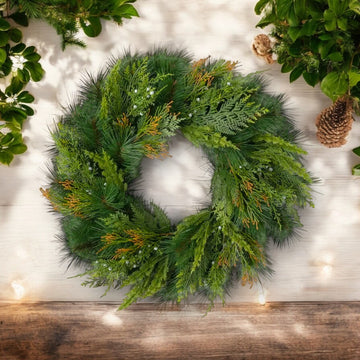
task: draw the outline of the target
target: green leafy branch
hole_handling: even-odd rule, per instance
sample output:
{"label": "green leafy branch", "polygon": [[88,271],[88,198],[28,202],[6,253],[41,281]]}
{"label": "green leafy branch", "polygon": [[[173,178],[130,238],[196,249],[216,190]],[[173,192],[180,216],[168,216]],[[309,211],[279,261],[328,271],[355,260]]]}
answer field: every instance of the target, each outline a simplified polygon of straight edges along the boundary
{"label": "green leafy branch", "polygon": [[[31,80],[37,82],[43,77],[44,71],[39,62],[40,56],[36,51],[34,46],[27,47],[22,41],[22,32],[17,28],[12,26],[4,17],[0,17],[0,78],[4,78],[4,82],[9,84],[4,90],[0,90],[0,163],[8,165],[12,162],[14,155],[24,153],[27,148],[23,141],[21,132],[23,124],[27,117],[33,115],[34,111],[28,104],[34,102],[34,97],[27,91],[23,89]],[[10,17],[20,25],[28,25],[27,19],[22,14],[14,13]]]}
{"label": "green leafy branch", "polygon": [[277,55],[277,62],[282,65],[281,72],[290,72],[290,83],[302,76],[309,85],[314,86],[319,82],[323,92],[334,101],[345,94],[349,94],[358,101],[360,94],[360,57],[359,38],[360,4],[358,0],[321,0],[317,1],[303,0],[259,0],[254,8],[257,15],[264,15],[257,26],[263,28],[268,25],[274,25],[270,35],[276,40],[272,51]]}
{"label": "green leafy branch", "polygon": [[61,36],[63,50],[69,44],[78,45],[84,47],[85,43],[76,37],[81,28],[88,37],[97,37],[102,31],[101,19],[112,20],[121,25],[123,18],[131,18],[139,15],[132,4],[136,0],[111,0],[105,1],[97,0],[71,1],[65,0],[30,1],[20,0],[0,0],[0,78],[4,79],[5,89],[0,91],[0,163],[8,165],[13,161],[14,155],[24,153],[27,148],[23,141],[21,132],[24,121],[35,113],[28,104],[34,102],[34,97],[23,88],[31,81],[40,81],[44,75],[44,71],[39,61],[41,57],[37,52],[34,46],[28,46],[22,42],[22,31],[17,27],[12,25],[28,26],[30,18],[42,19],[52,25]]}

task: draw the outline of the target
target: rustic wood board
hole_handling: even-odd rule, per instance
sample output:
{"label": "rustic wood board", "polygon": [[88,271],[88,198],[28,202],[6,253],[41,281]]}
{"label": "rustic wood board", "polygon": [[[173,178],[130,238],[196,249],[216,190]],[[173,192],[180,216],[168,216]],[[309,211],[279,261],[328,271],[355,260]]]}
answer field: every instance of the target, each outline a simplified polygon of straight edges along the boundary
{"label": "rustic wood board", "polygon": [[151,304],[137,304],[124,311],[116,311],[117,304],[111,303],[69,302],[16,303],[0,303],[0,359],[5,360],[33,360],[72,359],[76,360],[137,359],[292,359],[360,359],[360,302],[322,303],[268,303],[264,306],[249,304],[234,304],[223,307],[219,306],[205,316],[206,306],[198,305],[161,307]]}

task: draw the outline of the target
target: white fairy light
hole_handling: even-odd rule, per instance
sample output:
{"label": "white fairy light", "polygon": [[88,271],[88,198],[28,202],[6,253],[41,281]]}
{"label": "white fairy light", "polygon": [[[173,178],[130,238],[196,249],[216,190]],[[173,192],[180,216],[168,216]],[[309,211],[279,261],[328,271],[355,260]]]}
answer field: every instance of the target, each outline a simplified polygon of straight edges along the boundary
{"label": "white fairy light", "polygon": [[258,301],[260,305],[265,305],[266,303],[266,301],[265,294],[261,292],[258,297]]}
{"label": "white fairy light", "polygon": [[24,67],[24,64],[28,61],[21,55],[13,55],[15,56],[10,56],[10,60],[12,61],[12,71],[16,72],[19,68],[21,71]]}
{"label": "white fairy light", "polygon": [[14,296],[16,300],[19,300],[23,298],[25,294],[25,289],[24,287],[19,281],[15,280],[11,282],[11,286],[14,292]]}
{"label": "white fairy light", "polygon": [[331,276],[332,270],[333,269],[331,265],[329,264],[327,264],[322,267],[322,274],[325,278],[329,278]]}

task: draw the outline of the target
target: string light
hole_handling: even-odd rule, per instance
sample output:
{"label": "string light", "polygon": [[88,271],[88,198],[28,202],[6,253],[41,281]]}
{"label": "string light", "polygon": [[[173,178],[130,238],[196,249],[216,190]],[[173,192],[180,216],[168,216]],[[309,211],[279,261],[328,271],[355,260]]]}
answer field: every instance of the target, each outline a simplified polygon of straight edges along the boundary
{"label": "string light", "polygon": [[23,285],[18,281],[15,280],[11,282],[11,286],[14,292],[14,296],[16,300],[19,300],[23,298],[25,294],[25,289]]}
{"label": "string light", "polygon": [[331,277],[330,276],[332,272],[332,266],[329,264],[327,264],[322,267],[322,273],[325,278]]}
{"label": "string light", "polygon": [[258,297],[259,304],[264,306],[266,303],[266,299],[264,293],[261,292]]}

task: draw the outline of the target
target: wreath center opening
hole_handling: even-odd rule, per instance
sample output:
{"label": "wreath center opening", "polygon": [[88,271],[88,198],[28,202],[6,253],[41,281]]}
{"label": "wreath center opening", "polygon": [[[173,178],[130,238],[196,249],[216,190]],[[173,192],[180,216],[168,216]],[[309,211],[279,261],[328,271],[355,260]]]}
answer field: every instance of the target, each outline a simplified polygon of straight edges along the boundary
{"label": "wreath center opening", "polygon": [[178,223],[184,218],[189,215],[197,213],[199,209],[209,206],[211,199],[210,187],[213,170],[210,163],[202,149],[196,147],[182,135],[178,134],[169,140],[169,152],[170,156],[163,159],[154,159],[144,158],[141,165],[141,174],[134,185],[134,192],[148,201],[152,201],[163,209],[174,224]]}

